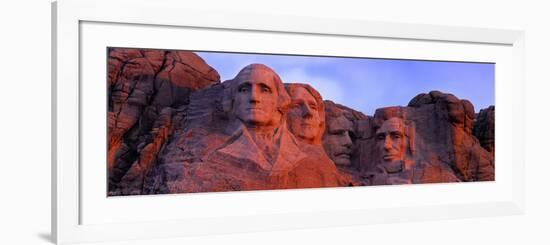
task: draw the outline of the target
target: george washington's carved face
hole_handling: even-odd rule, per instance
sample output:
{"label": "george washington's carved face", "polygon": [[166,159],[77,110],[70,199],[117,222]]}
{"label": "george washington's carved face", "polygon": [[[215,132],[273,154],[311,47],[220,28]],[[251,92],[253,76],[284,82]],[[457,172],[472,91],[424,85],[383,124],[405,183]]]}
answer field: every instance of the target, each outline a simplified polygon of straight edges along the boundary
{"label": "george washington's carved face", "polygon": [[324,119],[321,118],[320,110],[323,109],[322,105],[319,105],[314,96],[307,90],[303,87],[299,87],[294,88],[289,91],[291,98],[291,104],[288,113],[288,124],[291,131],[295,136],[310,144],[314,144],[322,136],[324,128]]}
{"label": "george washington's carved face", "polygon": [[278,87],[282,87],[282,83],[274,72],[265,66],[252,65],[244,68],[236,77],[236,87],[233,93],[233,100],[232,113],[248,127],[279,126],[282,115],[279,109],[279,91]]}
{"label": "george washington's carved face", "polygon": [[405,124],[402,119],[393,117],[385,121],[382,125],[376,132],[376,145],[379,152],[384,162],[388,162],[399,161],[404,160],[407,148],[407,141],[405,132],[406,132]]}

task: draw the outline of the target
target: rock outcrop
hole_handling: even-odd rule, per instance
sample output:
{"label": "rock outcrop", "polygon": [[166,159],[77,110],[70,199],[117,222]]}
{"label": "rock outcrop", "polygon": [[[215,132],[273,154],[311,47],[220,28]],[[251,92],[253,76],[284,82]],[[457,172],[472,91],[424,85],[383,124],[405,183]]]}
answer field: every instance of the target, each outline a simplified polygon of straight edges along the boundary
{"label": "rock outcrop", "polygon": [[[373,120],[372,134],[381,126],[384,121],[394,117],[402,119],[409,123],[415,132],[408,136],[412,147],[411,157],[416,161],[438,166],[442,168],[449,167],[460,181],[494,181],[494,162],[490,153],[481,146],[478,140],[473,134],[474,109],[471,103],[466,100],[460,100],[451,94],[447,94],[435,91],[426,94],[420,94],[413,98],[406,107],[397,106],[384,108],[376,110]],[[370,172],[375,170],[381,157],[376,150],[376,138],[371,136],[370,140],[363,141],[361,146],[362,162]],[[435,182],[449,182],[447,178],[434,176]]]}
{"label": "rock outcrop", "polygon": [[495,138],[495,106],[490,106],[490,107],[483,109],[478,113],[474,122],[473,134],[480,140],[481,146],[491,153],[494,158]]}
{"label": "rock outcrop", "polygon": [[[472,104],[451,94],[434,91],[417,95],[405,106],[394,106],[378,109],[372,117],[331,101],[324,101],[322,107],[303,103],[300,99],[309,98],[307,91],[314,97],[315,103],[321,103],[322,97],[314,89],[301,84],[286,84],[286,90],[277,74],[268,67],[258,64],[245,67],[236,78],[221,83],[218,73],[193,52],[110,48],[108,64],[108,149],[109,195],[127,195],[324,187],[372,185],[480,181],[494,181],[494,106],[482,110],[476,115]],[[249,124],[233,106],[239,100],[242,111],[256,117],[263,115],[255,105],[263,100],[276,102],[276,109],[266,116],[275,118],[276,124]],[[324,110],[315,115],[325,117],[314,120],[321,129],[322,140],[311,135],[314,131],[297,135],[293,132],[309,127],[307,123],[300,124],[300,116],[306,120],[312,110]],[[292,131],[287,125],[286,113],[292,109],[292,103],[296,103]],[[391,143],[403,153],[398,160],[390,148]],[[258,93],[252,93],[255,84],[262,84]],[[267,141],[264,132],[271,132]]]}
{"label": "rock outcrop", "polygon": [[[108,153],[109,189],[112,194],[134,194],[140,192],[135,190],[141,183],[135,179],[142,179],[145,170],[151,167],[156,160],[156,156],[165,143],[172,131],[172,116],[179,113],[188,103],[191,92],[220,83],[220,79],[218,73],[193,52],[115,48],[109,48],[108,65]],[[129,176],[125,176],[131,168]]]}

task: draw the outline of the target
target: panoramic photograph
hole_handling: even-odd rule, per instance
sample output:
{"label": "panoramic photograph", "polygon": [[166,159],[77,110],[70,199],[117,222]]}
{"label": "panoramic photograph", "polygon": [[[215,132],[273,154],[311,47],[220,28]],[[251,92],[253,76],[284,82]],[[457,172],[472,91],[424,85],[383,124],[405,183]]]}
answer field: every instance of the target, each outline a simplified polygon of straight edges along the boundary
{"label": "panoramic photograph", "polygon": [[107,51],[107,167],[108,196],[117,196],[315,188],[446,183],[495,181],[494,142],[495,114],[495,63],[390,59],[365,57],[337,57],[302,55],[149,49],[109,47]]}

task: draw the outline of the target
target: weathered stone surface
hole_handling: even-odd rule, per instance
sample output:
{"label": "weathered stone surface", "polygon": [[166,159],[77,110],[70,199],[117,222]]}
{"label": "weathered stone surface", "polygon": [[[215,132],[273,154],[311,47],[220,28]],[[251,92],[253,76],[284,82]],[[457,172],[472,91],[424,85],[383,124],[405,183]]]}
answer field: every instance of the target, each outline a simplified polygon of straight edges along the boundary
{"label": "weathered stone surface", "polygon": [[323,139],[323,146],[328,155],[334,162],[341,173],[349,177],[352,181],[352,185],[363,185],[362,168],[360,156],[357,142],[362,140],[370,135],[371,128],[370,125],[370,118],[362,113],[342,105],[326,100],[324,102],[326,114],[326,127]]}
{"label": "weathered stone surface", "polygon": [[152,129],[146,140],[141,142],[137,147],[137,152],[139,155],[138,159],[131,165],[129,170],[124,175],[118,184],[116,192],[111,194],[130,195],[134,195],[141,194],[143,189],[143,185],[146,173],[156,164],[157,157],[171,133],[172,129],[172,119],[173,109],[169,107],[165,107],[154,122]]}
{"label": "weathered stone surface", "polygon": [[478,138],[480,142],[482,147],[484,148],[492,154],[494,159],[495,129],[495,109],[494,105],[489,107],[481,110],[477,115],[474,125],[473,134]]}
{"label": "weathered stone surface", "polygon": [[220,83],[218,73],[193,52],[126,49],[109,50],[108,88],[109,96],[108,129],[108,145],[109,195],[124,195],[228,191],[372,185],[430,183],[494,180],[494,106],[483,110],[476,115],[472,104],[453,95],[435,91],[417,95],[405,106],[395,106],[378,109],[372,117],[331,101],[323,101],[321,95],[311,86],[299,83],[283,84],[278,75],[270,68],[260,64],[253,64],[246,67],[233,79]]}
{"label": "weathered stone surface", "polygon": [[[108,60],[108,135],[108,156],[109,184],[111,193],[135,193],[128,185],[128,180],[137,178],[128,176],[121,185],[120,182],[130,169],[133,169],[131,175],[142,176],[141,172],[151,167],[158,153],[171,133],[172,112],[168,108],[180,110],[188,104],[190,92],[211,86],[219,82],[219,74],[198,56],[192,52],[117,48],[110,48]],[[173,113],[179,116],[183,113]]]}
{"label": "weathered stone surface", "polygon": [[[375,133],[372,145],[373,149],[369,159],[375,163],[370,166],[376,166],[376,170],[371,172],[370,176],[367,177],[371,185],[427,183],[444,182],[458,182],[459,180],[449,166],[436,159],[431,159],[430,163],[423,159],[417,150],[418,139],[414,122],[395,115],[390,115],[386,118],[375,118],[377,123],[375,127]],[[392,110],[397,108],[389,108]]]}
{"label": "weathered stone surface", "polygon": [[321,145],[324,132],[326,127],[325,108],[322,97],[314,88],[307,84],[299,83],[290,83],[284,85],[291,98],[291,102],[289,108],[287,116],[287,123],[290,130],[298,139],[308,144],[317,145]]}
{"label": "weathered stone surface", "polygon": [[[339,158],[334,157],[334,151],[329,151],[333,155],[332,160],[327,154],[324,145],[328,147],[331,143],[335,147],[340,147],[347,153],[348,142],[352,142],[350,137],[353,133],[344,132],[348,135],[333,135],[338,128],[344,128],[337,123],[341,121],[338,117],[346,114],[351,121],[350,131],[354,129],[354,122],[359,118],[365,116],[360,113],[343,106],[335,104],[329,101],[325,102],[319,92],[309,85],[301,83],[284,84],[291,98],[291,103],[287,117],[288,127],[298,140],[315,150],[317,157],[324,160],[321,162],[330,162],[329,166],[336,165],[340,173],[343,178],[342,182],[349,186],[363,185],[356,177],[359,175],[354,166],[346,166],[341,163],[337,165],[332,161]],[[325,103],[329,104],[329,119],[331,127],[329,129],[326,122],[327,118]],[[331,130],[326,138],[324,142],[322,140],[325,135],[326,130]],[[342,136],[348,137],[342,141]],[[334,144],[344,144],[343,146]]]}
{"label": "weathered stone surface", "polygon": [[367,175],[367,179],[369,179],[369,185],[387,185],[410,184],[441,183],[460,182],[460,181],[449,167],[444,164],[439,163],[415,162],[412,168],[406,169],[397,163],[394,165],[386,163],[380,163],[376,172],[371,172]]}
{"label": "weathered stone surface", "polygon": [[291,100],[278,76],[268,67],[254,64],[246,67],[233,79],[195,93],[191,97],[182,133],[174,133],[171,141],[159,158],[158,165],[146,181],[145,193],[172,193],[205,192],[323,187],[348,185],[348,179],[340,174],[333,163],[326,155],[320,145],[310,144],[297,139],[287,128],[287,114]]}
{"label": "weathered stone surface", "polygon": [[346,179],[338,174],[336,168],[328,158],[322,159],[323,154],[316,152],[319,148],[299,143],[288,131],[282,130],[283,134],[279,137],[282,147],[277,161],[272,164],[262,155],[249,132],[240,125],[229,138],[235,141],[225,142],[223,147],[207,153],[200,162],[171,163],[166,168],[161,166],[165,179],[156,193],[218,192],[225,191],[303,188],[342,186],[346,184]]}
{"label": "weathered stone surface", "polygon": [[[412,159],[424,165],[435,165],[437,170],[450,168],[459,181],[494,181],[494,163],[491,154],[480,145],[476,137],[472,134],[474,114],[473,106],[466,100],[459,100],[454,95],[433,91],[428,94],[421,94],[412,99],[408,107],[390,107],[378,109],[374,115],[373,124],[375,131],[381,127],[386,120],[393,118],[399,118],[407,122],[414,130],[414,134],[409,135],[412,147],[410,153]],[[380,165],[380,150],[376,151],[376,136],[371,139],[362,142],[360,154],[362,154],[363,163],[369,171],[380,172],[376,170]],[[439,179],[443,182],[451,182],[452,176],[448,179],[443,176],[433,176],[429,179]]]}

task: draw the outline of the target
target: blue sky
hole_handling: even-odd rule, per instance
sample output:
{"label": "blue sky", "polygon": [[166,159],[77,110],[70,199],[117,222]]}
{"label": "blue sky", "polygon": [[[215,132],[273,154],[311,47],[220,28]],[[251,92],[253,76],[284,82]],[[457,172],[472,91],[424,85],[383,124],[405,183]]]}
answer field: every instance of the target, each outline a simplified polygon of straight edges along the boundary
{"label": "blue sky", "polygon": [[318,90],[324,98],[344,105],[372,116],[377,108],[392,106],[406,106],[411,99],[418,94],[436,90],[456,95],[459,99],[467,99],[472,102],[477,112],[482,109],[494,104],[494,64],[480,63],[403,60],[327,57],[272,55],[228,53],[204,52],[195,52],[200,56],[211,66],[219,72],[222,81],[232,79],[244,66],[254,63],[259,63],[267,65],[277,72],[285,83],[294,82],[308,83]]}

